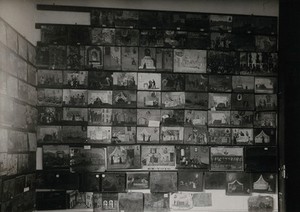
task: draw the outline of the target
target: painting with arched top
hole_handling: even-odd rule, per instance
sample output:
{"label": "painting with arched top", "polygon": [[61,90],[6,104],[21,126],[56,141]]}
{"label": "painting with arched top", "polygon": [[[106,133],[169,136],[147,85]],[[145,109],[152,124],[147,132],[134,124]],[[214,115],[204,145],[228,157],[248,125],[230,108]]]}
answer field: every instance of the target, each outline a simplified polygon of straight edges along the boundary
{"label": "painting with arched top", "polygon": [[86,59],[85,63],[87,68],[90,69],[102,69],[103,67],[103,48],[99,46],[86,46]]}

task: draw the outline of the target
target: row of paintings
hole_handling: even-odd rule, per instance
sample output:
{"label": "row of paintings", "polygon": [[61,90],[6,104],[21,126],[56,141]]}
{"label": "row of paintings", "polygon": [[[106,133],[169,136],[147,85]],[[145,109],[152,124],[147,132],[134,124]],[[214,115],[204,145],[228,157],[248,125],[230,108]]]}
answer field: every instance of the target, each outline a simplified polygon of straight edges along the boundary
{"label": "row of paintings", "polygon": [[[90,126],[86,127],[78,126],[40,126],[38,129],[38,142],[41,144],[49,144],[53,143],[58,144],[70,143],[79,144],[131,144],[139,143],[144,144],[174,144],[207,145],[259,145],[272,146],[276,145],[276,129],[266,128],[216,128],[196,127],[176,127],[162,126],[161,128],[157,127],[145,127],[119,126],[115,127],[101,126]],[[19,142],[10,141],[12,147],[16,146]],[[21,147],[14,149],[8,148],[8,151],[18,151]],[[27,142],[26,145],[23,149],[27,148]]]}
{"label": "row of paintings", "polygon": [[[21,81],[26,82],[31,85],[36,86],[36,71],[35,67],[27,62],[23,59],[18,56],[12,51],[1,45],[0,46],[0,57],[1,85],[1,89],[5,91],[6,83],[7,85],[6,81],[11,80],[13,79],[11,78],[17,78]],[[8,92],[11,90],[8,88],[6,88],[6,92]],[[17,83],[14,84],[17,85]]]}
{"label": "row of paintings", "polygon": [[264,52],[276,51],[277,45],[276,36],[272,35],[252,34],[251,33],[245,34],[225,32],[206,32],[181,30],[149,29],[117,29],[110,27],[108,28],[84,26],[70,26],[62,25],[40,24],[39,28],[41,29],[41,39],[40,44],[61,45],[67,44],[74,45],[106,45],[129,46],[165,47],[173,48],[214,49],[225,49],[243,51],[266,51]]}
{"label": "row of paintings", "polygon": [[276,93],[277,89],[277,82],[275,77],[264,77],[242,76],[233,75],[233,76],[225,75],[184,74],[174,73],[146,73],[122,72],[72,71],[44,70],[38,70],[37,76],[38,78],[38,87],[43,88],[52,88],[87,89],[87,88],[95,90],[129,90],[168,91],[196,91],[205,92],[209,91],[218,92],[224,92],[257,93]]}
{"label": "row of paintings", "polygon": [[37,102],[37,92],[36,88],[33,83],[31,84],[25,82],[21,79],[21,80],[5,72],[0,71],[0,94],[16,99],[23,102],[24,103],[29,105],[36,106]]}
{"label": "row of paintings", "polygon": [[273,17],[250,16],[232,15],[210,14],[200,13],[174,12],[158,11],[119,10],[99,9],[93,9],[91,12],[91,25],[101,27],[131,28],[150,29],[173,29],[178,30],[201,31],[224,31],[238,33],[272,34],[277,34],[277,19]]}
{"label": "row of paintings", "polygon": [[32,132],[36,130],[37,120],[38,116],[38,112],[37,108],[29,105],[18,103],[20,102],[14,101],[10,98],[5,96],[0,96],[0,121],[1,125],[8,127],[12,127],[16,129],[20,129],[27,130]]}
{"label": "row of paintings", "polygon": [[93,109],[73,107],[66,107],[62,108],[56,107],[39,107],[38,119],[38,123],[42,125],[87,125],[88,123],[91,125],[103,125],[126,126],[133,126],[140,125],[138,126],[159,127],[160,125],[171,126],[180,126],[184,125],[191,126],[206,126],[204,125],[220,127],[241,126],[254,126],[257,128],[276,128],[277,124],[277,113],[273,111],[262,111],[254,113],[250,111],[218,111],[214,110],[210,111],[186,110],[158,110],[136,109]]}
{"label": "row of paintings", "polygon": [[23,36],[20,34],[13,28],[1,18],[0,19],[0,40],[1,46],[2,48],[2,44],[12,51],[7,51],[8,54],[13,54],[18,58],[22,58],[23,62],[26,62],[35,65],[36,50],[34,46]]}
{"label": "row of paintings", "polygon": [[36,151],[37,141],[36,133],[11,130],[0,128],[0,136],[2,140],[0,144],[0,152],[32,152]]}
{"label": "row of paintings", "polygon": [[[49,189],[78,190],[82,192],[129,192],[137,190],[149,190],[153,193],[183,192],[202,192],[205,190],[226,190],[228,195],[232,195],[251,194],[252,192],[261,193],[276,193],[277,189],[277,173],[254,173],[232,172],[220,172],[180,171],[176,172],[172,171],[164,172],[165,171],[155,172],[135,172],[117,173],[113,172],[97,173],[85,173],[83,174],[71,173],[67,171],[38,171],[36,178],[36,187],[39,189]],[[237,189],[233,189],[235,185]]]}
{"label": "row of paintings", "polygon": [[14,176],[26,173],[33,172],[36,170],[36,156],[35,152],[25,153],[21,153],[18,152],[14,153],[0,153],[0,162],[1,160],[0,167],[0,176]]}
{"label": "row of paintings", "polygon": [[272,53],[257,52],[253,51],[247,52],[221,51],[187,49],[174,49],[163,48],[141,47],[99,46],[74,46],[51,45],[47,46],[38,46],[38,60],[37,64],[39,68],[60,69],[69,69],[108,70],[139,71],[137,70],[148,71],[154,71],[192,73],[203,73],[228,74],[259,75],[276,75],[278,70],[278,53]]}
{"label": "row of paintings", "polygon": [[221,110],[242,110],[271,111],[277,109],[277,94],[260,94],[232,93],[226,93],[174,92],[139,91],[137,92],[133,90],[112,90],[114,91],[75,89],[38,89],[37,94],[37,106],[52,106],[59,107],[63,106],[72,107],[108,108],[110,107],[129,108],[152,108],[179,109],[194,109],[218,111]]}
{"label": "row of paintings", "polygon": [[211,147],[204,146],[164,145],[131,145],[109,146],[106,148],[91,148],[90,146],[78,147],[71,147],[67,145],[43,145],[43,151],[42,158],[44,170],[55,169],[70,169],[71,172],[79,173],[92,172],[104,172],[105,170],[116,171],[131,169],[154,170],[194,169],[217,171],[238,171],[259,172],[277,172],[277,164],[273,161],[276,161],[277,153],[276,147],[227,147],[223,146]]}
{"label": "row of paintings", "polygon": [[[128,212],[166,212],[174,210],[187,211],[193,211],[205,207],[212,207],[212,202],[213,194],[206,192],[185,192],[163,193],[142,193],[138,192],[122,193],[113,193],[85,192],[81,192],[77,190],[72,190],[68,191],[53,191],[47,192],[43,191],[37,192],[37,210],[78,209],[92,209],[96,212],[101,211],[108,211],[115,212],[119,211]],[[263,210],[267,212],[273,211],[274,207],[274,198],[270,195],[255,195],[248,198],[246,204],[251,212]]]}

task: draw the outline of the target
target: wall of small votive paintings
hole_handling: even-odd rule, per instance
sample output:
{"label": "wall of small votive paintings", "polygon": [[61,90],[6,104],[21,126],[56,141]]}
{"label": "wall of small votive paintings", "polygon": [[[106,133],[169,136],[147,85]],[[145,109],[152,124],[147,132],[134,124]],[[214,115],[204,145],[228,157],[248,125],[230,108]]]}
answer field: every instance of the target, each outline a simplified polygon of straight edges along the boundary
{"label": "wall of small votive paintings", "polygon": [[36,160],[36,153],[37,143],[36,130],[38,113],[37,108],[37,93],[36,86],[37,84],[35,60],[35,47],[19,33],[0,17],[0,211],[32,211],[35,206],[35,182]]}
{"label": "wall of small votive paintings", "polygon": [[[89,26],[48,24],[39,23],[35,26],[41,30],[41,40],[37,46],[38,86],[37,94],[38,122],[37,136],[41,166],[37,173],[37,209],[91,208],[95,211],[165,211],[174,210],[209,211],[218,208],[224,209],[224,199],[233,202],[243,196],[241,203],[232,204],[232,209],[255,211],[262,209],[272,211],[277,209],[277,156],[277,113],[278,109],[277,90],[278,57],[277,50],[277,18],[270,17],[131,10],[94,8],[90,10],[91,22]],[[216,191],[224,192],[215,197]]]}

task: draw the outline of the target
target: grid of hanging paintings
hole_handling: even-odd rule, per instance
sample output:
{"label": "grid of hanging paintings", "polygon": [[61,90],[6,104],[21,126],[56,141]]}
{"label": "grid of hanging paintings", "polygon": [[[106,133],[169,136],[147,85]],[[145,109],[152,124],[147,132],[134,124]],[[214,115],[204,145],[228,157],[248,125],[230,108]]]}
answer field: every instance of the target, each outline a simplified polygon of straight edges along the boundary
{"label": "grid of hanging paintings", "polygon": [[37,46],[38,122],[37,138],[43,164],[37,175],[37,189],[57,189],[37,192],[37,209],[92,208],[96,211],[147,211],[196,210],[213,208],[221,196],[215,197],[213,191],[220,190],[225,198],[245,196],[244,208],[250,211],[273,211],[277,203],[277,155],[277,114],[278,110],[277,87],[278,56],[277,51],[277,18],[270,17],[194,13],[90,8],[91,24],[87,26],[79,25],[37,24],[37,28],[41,29],[41,40]]}
{"label": "grid of hanging paintings", "polygon": [[35,171],[37,142],[36,131],[38,111],[36,107],[37,101],[36,79],[35,54],[35,46],[31,43],[4,20],[0,17],[0,211],[30,211],[34,209],[35,201]]}

